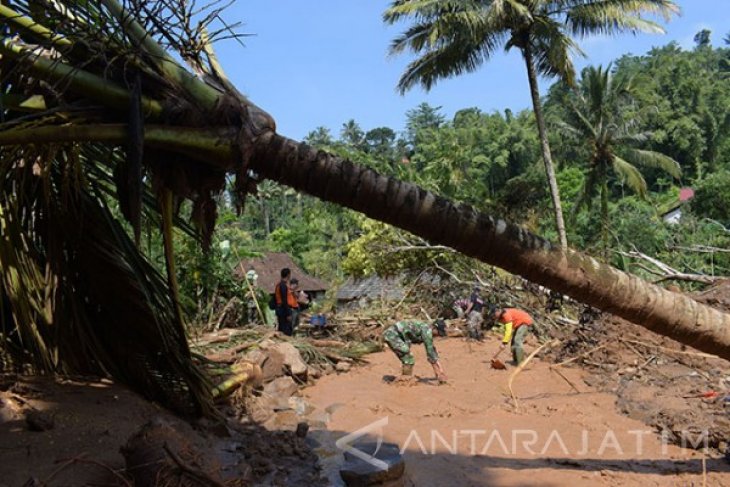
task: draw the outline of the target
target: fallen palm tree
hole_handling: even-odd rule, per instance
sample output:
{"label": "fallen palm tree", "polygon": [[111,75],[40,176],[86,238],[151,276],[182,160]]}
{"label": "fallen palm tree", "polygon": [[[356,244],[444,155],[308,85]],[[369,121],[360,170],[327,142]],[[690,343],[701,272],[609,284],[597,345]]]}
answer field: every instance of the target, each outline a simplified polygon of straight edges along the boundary
{"label": "fallen palm tree", "polygon": [[[201,10],[184,0],[131,1],[123,5],[116,0],[21,0],[0,8],[0,26],[5,33],[0,44],[1,127],[0,136],[0,244],[2,332],[16,354],[46,371],[79,371],[109,374],[147,395],[181,411],[204,412],[212,402],[211,386],[190,359],[179,305],[171,231],[182,200],[192,201],[192,221],[205,246],[210,240],[216,217],[215,195],[222,191],[229,175],[235,176],[239,203],[264,177],[350,208],[519,275],[709,353],[730,359],[730,317],[687,297],[666,291],[574,251],[562,251],[520,227],[462,205],[457,205],[412,184],[402,182],[278,135],[272,118],[239,93],[222,72],[210,43],[223,31],[207,33],[221,10],[210,6]],[[162,229],[168,275],[157,274],[137,249],[143,219],[154,222]],[[109,207],[110,200],[116,203],[131,226],[131,238]]]}

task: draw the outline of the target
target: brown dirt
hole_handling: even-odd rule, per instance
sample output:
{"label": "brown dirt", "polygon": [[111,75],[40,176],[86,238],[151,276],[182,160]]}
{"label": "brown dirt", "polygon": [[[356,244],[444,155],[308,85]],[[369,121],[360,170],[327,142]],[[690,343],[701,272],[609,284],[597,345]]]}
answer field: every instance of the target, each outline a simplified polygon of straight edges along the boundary
{"label": "brown dirt", "polygon": [[[103,485],[132,485],[130,472],[125,471],[125,460],[119,450],[124,446],[135,448],[134,442],[127,441],[147,423],[171,426],[155,438],[178,450],[178,458],[194,470],[215,472],[224,485],[318,485],[319,470],[316,458],[309,447],[291,431],[268,431],[255,424],[225,424],[204,420],[189,424],[122,387],[106,381],[58,380],[0,376],[0,487],[28,485],[59,486]],[[26,419],[29,411],[37,411],[41,418],[53,425],[45,431],[31,431]],[[160,456],[160,451],[137,451],[151,457]],[[174,485],[203,485],[198,483],[183,483]],[[176,470],[175,465],[166,460]]]}
{"label": "brown dirt", "polygon": [[[398,373],[399,364],[392,353],[384,352],[368,356],[370,364],[353,370],[349,374],[325,376],[304,392],[308,400],[321,410],[330,412],[325,432],[320,436],[326,456],[337,459],[342,455],[334,446],[334,440],[387,417],[389,422],[382,429],[384,441],[400,444],[406,458],[408,485],[427,486],[460,485],[518,486],[611,485],[642,486],[697,485],[730,485],[730,466],[721,458],[706,459],[707,480],[703,483],[702,453],[663,442],[650,426],[621,414],[615,394],[586,384],[583,372],[576,368],[560,368],[564,377],[549,368],[549,363],[536,359],[515,379],[513,387],[519,402],[519,409],[515,409],[508,390],[508,379],[515,367],[508,366],[506,371],[490,369],[489,359],[497,351],[497,339],[475,344],[451,338],[437,342],[449,379],[449,384],[438,386],[429,377],[433,375],[421,346],[415,350],[417,363],[415,374],[422,374],[416,386],[405,387],[386,382],[386,376]],[[328,469],[331,483],[338,482],[336,469]],[[528,349],[537,346],[533,340]],[[373,431],[367,437],[378,437]]]}
{"label": "brown dirt", "polygon": [[[664,431],[673,442],[682,444],[683,432],[690,431],[695,435],[707,430],[708,446],[720,452],[727,452],[730,439],[730,363],[722,359],[708,357],[691,348],[620,319],[607,316],[572,330],[563,336],[564,343],[554,356],[556,363],[583,355],[585,356],[570,366],[583,368],[587,373],[586,382],[599,390],[617,395],[617,405],[622,412],[632,418],[640,420],[660,431]],[[695,296],[697,300],[730,312],[730,282],[726,282]],[[684,434],[685,445],[688,439]]]}

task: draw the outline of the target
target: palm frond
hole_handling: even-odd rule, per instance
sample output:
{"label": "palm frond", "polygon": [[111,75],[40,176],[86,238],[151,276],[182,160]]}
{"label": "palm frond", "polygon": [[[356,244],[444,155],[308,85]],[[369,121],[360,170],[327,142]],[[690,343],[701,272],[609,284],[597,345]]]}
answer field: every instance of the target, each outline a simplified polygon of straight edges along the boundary
{"label": "palm frond", "polygon": [[646,198],[647,194],[647,185],[645,180],[641,173],[635,166],[623,159],[617,156],[613,156],[613,169],[622,181],[626,183],[630,188],[643,198]]}
{"label": "palm frond", "polygon": [[680,179],[682,175],[681,167],[677,161],[670,157],[655,151],[635,149],[627,149],[626,154],[628,159],[630,159],[633,163],[648,167],[660,169],[669,174],[676,179]]}
{"label": "palm frond", "polygon": [[640,32],[661,34],[666,31],[657,23],[644,18],[643,14],[661,16],[666,22],[681,11],[674,1],[668,0],[574,0],[565,2],[561,10],[566,16],[566,25],[571,33],[582,37],[595,34],[612,35],[626,31],[634,33]]}
{"label": "palm frond", "polygon": [[[214,195],[225,188],[227,172],[239,175],[241,196],[249,189],[245,158],[213,164],[199,162],[210,155],[203,139],[215,144],[215,137],[194,138],[194,127],[225,126],[246,134],[274,128],[272,119],[230,87],[209,46],[213,39],[235,35],[228,26],[212,28],[221,7],[193,11],[195,2],[164,0],[154,2],[105,0],[69,1],[55,0],[40,8],[37,0],[20,0],[0,7],[0,25],[7,34],[0,42],[2,96],[0,134],[0,221],[4,240],[0,241],[0,294],[2,347],[9,346],[26,361],[34,363],[39,370],[107,374],[185,414],[208,410],[210,397],[205,379],[192,363],[177,298],[174,261],[170,245],[166,245],[167,276],[163,277],[142,255],[130,235],[138,239],[142,219],[165,229],[168,244],[173,222],[206,241],[215,220]],[[171,212],[184,198],[192,200],[194,229]],[[106,202],[115,201],[131,225],[126,229]],[[193,71],[177,62],[182,58]]]}
{"label": "palm frond", "polygon": [[421,84],[427,91],[440,79],[475,70],[494,53],[507,34],[499,25],[493,24],[493,20],[479,2],[469,1],[451,1],[443,2],[423,1],[403,2],[397,1],[384,13],[384,21],[391,23],[395,22],[406,16],[413,17],[415,23],[392,41],[390,48],[391,56],[409,50],[421,56],[409,64],[399,82],[398,89],[403,93],[416,84]]}
{"label": "palm frond", "polygon": [[444,43],[429,50],[407,66],[398,83],[399,92],[403,93],[417,84],[421,84],[426,90],[430,90],[438,80],[468,72],[473,72],[481,66],[483,62],[493,54],[494,47],[499,44],[497,40],[487,43],[480,43],[468,38],[455,38],[453,42]]}
{"label": "palm frond", "polygon": [[536,67],[541,74],[550,77],[557,76],[564,80],[569,86],[573,86],[575,81],[575,70],[572,59],[575,55],[584,56],[583,50],[568,36],[564,33],[561,24],[550,18],[538,17],[533,25],[530,42],[532,51],[536,60]]}

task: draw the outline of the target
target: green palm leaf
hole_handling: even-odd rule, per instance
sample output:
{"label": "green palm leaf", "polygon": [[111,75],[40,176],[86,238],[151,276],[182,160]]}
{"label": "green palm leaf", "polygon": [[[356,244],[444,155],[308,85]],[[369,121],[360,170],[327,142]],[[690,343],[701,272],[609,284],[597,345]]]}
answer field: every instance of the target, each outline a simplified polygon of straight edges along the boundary
{"label": "green palm leaf", "polygon": [[664,34],[664,29],[656,23],[645,19],[641,16],[643,13],[662,16],[666,20],[679,13],[680,9],[673,1],[665,0],[576,0],[564,2],[559,11],[566,14],[566,26],[574,35],[585,36],[593,34],[613,35],[626,31],[634,33],[642,32]]}
{"label": "green palm leaf", "polygon": [[643,198],[646,198],[647,194],[647,185],[645,180],[640,171],[635,166],[623,159],[617,156],[614,156],[613,161],[613,168],[616,173],[629,187]]}
{"label": "green palm leaf", "polygon": [[660,169],[671,175],[676,179],[680,179],[682,174],[681,168],[678,162],[672,158],[658,152],[646,150],[634,149],[627,149],[627,155],[630,160],[636,164],[648,167]]}

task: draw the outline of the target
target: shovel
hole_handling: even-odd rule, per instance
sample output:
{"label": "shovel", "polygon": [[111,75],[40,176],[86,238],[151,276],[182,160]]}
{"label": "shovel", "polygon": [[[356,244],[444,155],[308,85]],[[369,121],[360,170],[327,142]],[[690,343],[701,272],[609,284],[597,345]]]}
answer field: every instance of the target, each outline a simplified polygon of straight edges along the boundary
{"label": "shovel", "polygon": [[506,366],[502,361],[497,358],[501,353],[503,349],[501,348],[494,356],[491,360],[491,367],[492,369],[501,370],[506,370]]}
{"label": "shovel", "polygon": [[492,358],[494,359],[491,359],[491,368],[494,369],[500,370],[504,370],[506,369],[506,365],[500,360],[496,358]]}

